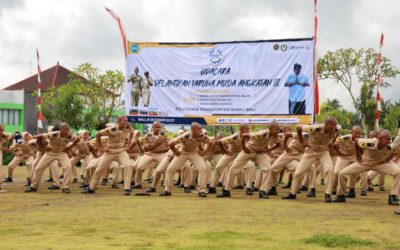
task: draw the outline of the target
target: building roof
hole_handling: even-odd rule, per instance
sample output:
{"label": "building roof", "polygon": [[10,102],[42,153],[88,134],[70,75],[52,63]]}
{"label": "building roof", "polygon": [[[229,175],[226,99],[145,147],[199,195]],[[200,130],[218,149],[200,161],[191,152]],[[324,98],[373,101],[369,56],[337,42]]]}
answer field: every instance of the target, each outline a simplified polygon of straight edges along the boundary
{"label": "building roof", "polygon": [[[66,84],[69,80],[68,75],[73,72],[57,63],[56,65],[41,72],[41,76],[42,86],[42,91],[46,91],[48,89],[53,86],[55,87],[60,86]],[[33,92],[37,90],[37,84],[38,82],[37,77],[37,73],[23,80],[4,88],[4,90],[20,90],[24,89],[27,92]]]}

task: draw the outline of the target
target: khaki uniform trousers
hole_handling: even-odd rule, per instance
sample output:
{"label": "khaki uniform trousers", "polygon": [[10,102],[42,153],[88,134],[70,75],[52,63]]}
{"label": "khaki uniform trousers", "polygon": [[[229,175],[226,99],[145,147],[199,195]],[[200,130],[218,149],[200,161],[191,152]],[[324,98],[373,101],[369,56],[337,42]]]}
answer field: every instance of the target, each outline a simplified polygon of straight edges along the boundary
{"label": "khaki uniform trousers", "polygon": [[325,185],[325,194],[332,194],[332,190],[334,177],[333,170],[333,164],[330,156],[328,151],[317,152],[313,151],[309,152],[305,152],[300,161],[294,173],[293,178],[291,189],[291,193],[295,195],[299,190],[302,179],[303,180],[304,176],[310,169],[315,162],[319,161],[322,165],[323,171],[327,177],[327,181]]}
{"label": "khaki uniform trousers", "polygon": [[[57,162],[59,163],[64,170],[64,179],[62,183],[62,188],[69,188],[70,181],[71,177],[71,169],[72,167],[69,159],[67,154],[63,152],[54,153],[54,152],[49,151],[44,153],[38,164],[34,170],[33,177],[33,179],[31,187],[35,188],[37,189],[40,183],[43,174],[46,168],[50,166],[56,166]],[[58,171],[56,169],[55,174],[58,174]],[[55,162],[54,164],[52,163]]]}
{"label": "khaki uniform trousers", "polygon": [[143,172],[147,169],[153,168],[153,167],[156,163],[157,165],[160,164],[163,159],[164,159],[165,153],[156,153],[146,152],[141,158],[136,169],[135,182],[136,185],[141,185],[142,183],[142,178]]}
{"label": "khaki uniform trousers", "polygon": [[18,166],[21,162],[26,161],[27,167],[27,177],[31,176],[32,174],[32,166],[34,161],[34,157],[31,155],[19,155],[21,156],[15,155],[12,161],[9,163],[8,168],[8,172],[9,176],[7,176],[12,178],[12,177],[14,169]]}
{"label": "khaki uniform trousers", "polygon": [[142,91],[143,103],[145,107],[148,107],[150,99],[150,89],[144,89],[146,88],[142,89]]}
{"label": "khaki uniform trousers", "polygon": [[95,190],[102,176],[102,175],[107,169],[110,166],[111,162],[116,161],[123,167],[129,166],[130,165],[130,161],[128,153],[125,151],[121,151],[123,152],[107,152],[102,156],[94,173],[92,179],[90,183],[90,188],[91,190]]}
{"label": "khaki uniform trousers", "polygon": [[285,152],[279,156],[272,165],[270,169],[266,171],[265,170],[265,175],[262,181],[261,185],[259,189],[266,192],[270,190],[271,188],[272,187],[277,186],[277,179],[279,176],[280,171],[286,168],[290,171],[294,171],[296,168],[303,154],[299,154],[295,155],[289,154]]}
{"label": "khaki uniform trousers", "polygon": [[355,175],[359,173],[365,172],[369,170],[373,170],[382,174],[389,175],[393,176],[393,182],[391,191],[391,195],[399,195],[400,187],[400,168],[392,162],[390,162],[378,165],[369,165],[363,164],[356,162],[347,167],[340,171],[338,177],[338,181],[339,185],[337,193],[339,195],[344,195],[346,188],[346,180],[345,176],[350,175]]}
{"label": "khaki uniform trousers", "polygon": [[[338,161],[337,159],[334,169],[334,172],[335,178],[333,190],[337,190],[338,188],[338,175],[340,171],[341,171],[350,165],[356,162],[356,160],[354,159],[347,159],[342,157],[338,157]],[[360,174],[361,180],[361,185],[360,190],[365,191],[367,191],[368,185],[368,172],[364,172]],[[357,181],[358,174],[354,175],[350,175],[348,182],[349,188],[355,188],[355,183],[356,185]]]}
{"label": "khaki uniform trousers", "polygon": [[277,158],[274,157],[270,157],[270,165],[271,165],[270,167],[266,169],[264,169],[261,167],[260,166],[260,171],[257,173],[255,182],[254,187],[256,188],[260,188],[262,180],[263,180],[266,175],[267,171],[271,169],[270,168],[271,167]]}
{"label": "khaki uniform trousers", "polygon": [[141,159],[141,157],[140,155],[136,155],[135,158],[131,159],[130,160],[130,165],[124,167],[123,169],[124,187],[125,190],[130,190],[131,188],[132,178],[136,177],[135,176],[137,167]]}
{"label": "khaki uniform trousers", "polygon": [[137,107],[139,104],[140,93],[140,89],[138,88],[133,88],[131,92],[132,96],[130,97],[132,98],[131,102],[132,106]]}
{"label": "khaki uniform trousers", "polygon": [[[232,164],[232,166],[230,167],[228,175],[226,184],[224,189],[230,191],[232,187],[234,180],[235,175],[239,173],[240,171],[244,169],[249,160],[252,160],[259,165],[261,169],[266,171],[266,170],[270,169],[271,165],[270,164],[270,159],[268,155],[267,154],[263,154],[251,153],[248,154],[243,151],[239,153],[239,154],[236,158]],[[247,188],[251,188],[251,186],[247,186]]]}
{"label": "khaki uniform trousers", "polygon": [[[244,174],[244,182],[247,188],[248,187],[252,187],[255,182],[257,173],[256,170],[256,166],[254,162],[249,160],[245,167]],[[238,177],[238,182],[240,185],[240,178],[242,178],[242,174],[239,174]]]}
{"label": "khaki uniform trousers", "polygon": [[207,168],[203,158],[196,152],[187,152],[183,151],[179,156],[175,156],[169,165],[166,171],[165,178],[165,191],[171,192],[173,186],[174,180],[174,175],[177,170],[183,166],[186,161],[191,161],[198,172],[198,178],[199,192],[205,192],[207,184]]}
{"label": "khaki uniform trousers", "polygon": [[102,157],[102,154],[101,156],[97,158],[92,155],[91,154],[91,159],[85,170],[85,184],[89,186],[92,179],[94,173]]}
{"label": "khaki uniform trousers", "polygon": [[[90,158],[90,154],[85,154],[87,155],[76,155],[70,158],[71,163],[72,167],[72,175],[73,179],[77,179],[78,176],[75,165],[79,162],[79,161],[84,160],[84,162],[88,162]],[[82,170],[83,168],[83,163],[81,166]],[[83,170],[82,171],[83,173]]]}

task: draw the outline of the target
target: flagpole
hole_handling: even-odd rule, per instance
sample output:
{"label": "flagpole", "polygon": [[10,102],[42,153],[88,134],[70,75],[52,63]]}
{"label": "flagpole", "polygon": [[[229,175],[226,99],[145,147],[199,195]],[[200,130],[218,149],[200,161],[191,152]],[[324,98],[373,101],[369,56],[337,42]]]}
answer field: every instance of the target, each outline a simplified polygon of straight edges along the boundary
{"label": "flagpole", "polygon": [[381,32],[380,44],[377,63],[378,64],[377,75],[377,87],[376,106],[375,124],[375,128],[379,128],[379,126],[381,115],[382,108],[381,105],[381,94],[380,89],[382,82],[381,68],[382,58],[382,50],[384,38],[384,34],[382,33]]}

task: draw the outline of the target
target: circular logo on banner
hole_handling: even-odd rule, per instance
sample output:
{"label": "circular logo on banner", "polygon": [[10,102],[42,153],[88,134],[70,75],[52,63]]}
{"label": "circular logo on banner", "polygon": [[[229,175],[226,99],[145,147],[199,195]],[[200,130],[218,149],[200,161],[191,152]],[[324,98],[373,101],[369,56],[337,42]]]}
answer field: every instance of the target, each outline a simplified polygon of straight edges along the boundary
{"label": "circular logo on banner", "polygon": [[130,49],[131,49],[132,53],[138,53],[140,48],[138,44],[133,44]]}
{"label": "circular logo on banner", "polygon": [[287,44],[282,44],[280,47],[281,51],[286,51],[288,47],[287,48]]}
{"label": "circular logo on banner", "polygon": [[273,46],[274,51],[275,50],[279,50],[279,46],[280,45],[276,44],[274,45]]}
{"label": "circular logo on banner", "polygon": [[222,52],[218,49],[212,49],[209,54],[210,58],[210,62],[215,65],[219,65],[223,60]]}

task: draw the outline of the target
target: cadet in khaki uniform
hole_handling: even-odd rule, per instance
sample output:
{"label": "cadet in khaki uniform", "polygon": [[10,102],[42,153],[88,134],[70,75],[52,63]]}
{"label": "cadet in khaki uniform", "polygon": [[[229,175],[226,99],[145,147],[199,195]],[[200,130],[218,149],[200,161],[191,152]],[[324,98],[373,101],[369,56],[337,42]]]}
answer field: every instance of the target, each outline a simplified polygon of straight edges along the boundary
{"label": "cadet in khaki uniform", "polygon": [[21,141],[19,141],[11,147],[10,146],[10,150],[14,153],[14,157],[12,161],[9,163],[8,168],[8,175],[4,180],[4,182],[13,182],[13,172],[14,170],[21,162],[26,161],[28,169],[27,173],[28,171],[27,183],[30,183],[29,174],[32,169],[32,164],[34,160],[29,142],[31,139],[31,135],[27,132],[23,132]]}
{"label": "cadet in khaki uniform", "polygon": [[[356,158],[355,147],[356,140],[360,138],[362,132],[360,126],[354,126],[352,129],[351,134],[338,137],[335,143],[334,148],[338,155],[338,159],[335,165],[334,169],[335,179],[336,181],[334,182],[337,186],[337,181],[338,175],[340,171],[341,171],[351,164],[356,162]],[[352,175],[354,176],[350,176],[349,186],[350,188],[346,196],[348,198],[356,198],[355,190],[355,186],[357,175]],[[362,182],[363,187],[361,187],[361,195],[364,196],[366,195],[367,179],[367,171],[361,174],[363,179]],[[338,190],[335,186],[333,190]]]}
{"label": "cadet in khaki uniform", "polygon": [[6,152],[10,151],[9,150],[9,148],[12,144],[13,138],[12,134],[4,132],[4,127],[1,123],[0,125],[0,191],[1,189],[1,182],[3,174],[2,172],[3,160],[3,150]]}
{"label": "cadet in khaki uniform", "polygon": [[93,139],[89,141],[89,150],[91,153],[91,157],[90,161],[85,170],[85,179],[84,184],[80,186],[80,187],[85,189],[89,187],[91,181],[94,173],[103,155],[103,154],[106,150],[106,146],[108,141],[108,137],[107,136],[103,136],[99,139],[103,142],[102,143],[98,143],[96,138]]}
{"label": "cadet in khaki uniform", "polygon": [[[152,184],[149,186],[151,187],[144,192],[148,193],[152,193],[156,192],[156,188],[160,180],[162,175],[164,175],[164,180],[165,178],[165,173],[172,160],[174,159],[174,152],[170,149],[165,155],[163,159],[160,164],[158,164],[153,177]],[[189,187],[191,180],[192,179],[188,178],[182,177],[182,181],[184,185],[184,191],[185,193],[189,193],[191,192]],[[180,129],[177,133],[177,137],[178,136],[182,135],[185,131],[181,130]],[[183,144],[179,143],[174,146],[176,147],[178,151],[182,145]],[[185,167],[191,167],[188,162],[187,160],[184,164]]]}
{"label": "cadet in khaki uniform", "polygon": [[168,139],[164,135],[164,134],[161,130],[161,122],[155,121],[152,125],[152,132],[145,135],[143,139],[143,148],[145,152],[141,158],[136,169],[135,184],[134,188],[142,188],[142,172],[147,168],[153,168],[153,164],[160,164],[169,148],[168,145]]}
{"label": "cadet in khaki uniform", "polygon": [[142,97],[142,83],[143,79],[142,78],[139,74],[139,69],[136,67],[134,70],[134,74],[133,74],[128,78],[128,82],[131,82],[132,84],[131,97],[131,104],[133,107],[137,107],[139,104],[139,100],[141,95]]}
{"label": "cadet in khaki uniform", "polygon": [[130,195],[132,185],[132,178],[135,178],[136,170],[137,167],[141,157],[144,153],[144,151],[141,145],[141,141],[144,139],[140,137],[140,133],[137,129],[134,132],[134,139],[132,145],[128,148],[127,152],[129,156],[131,164],[123,169],[124,196],[125,195]]}
{"label": "cadet in khaki uniform", "polygon": [[[279,141],[274,147],[268,148],[272,141],[276,140],[279,133],[279,126],[276,122],[270,125],[269,129],[265,129],[257,132],[252,133],[248,133],[242,134],[242,150],[236,158],[230,167],[228,175],[226,184],[220,195],[217,195],[218,198],[229,197],[231,196],[230,191],[232,187],[235,175],[240,172],[248,161],[253,160],[259,165],[261,169],[260,171],[267,171],[270,167],[270,158],[268,154],[280,146]],[[251,186],[247,186],[246,191],[246,195],[250,190]]]}
{"label": "cadet in khaki uniform", "polygon": [[73,183],[74,182],[77,181],[77,172],[75,166],[79,161],[84,160],[84,162],[81,166],[82,178],[85,169],[90,159],[89,148],[88,143],[89,135],[87,131],[82,130],[78,132],[79,139],[71,154],[73,155],[70,159],[72,167],[72,175],[74,179]]}
{"label": "cadet in khaki uniform", "polygon": [[[206,197],[207,173],[207,168],[204,161],[202,157],[208,153],[207,151],[199,151],[200,145],[203,143],[210,143],[210,139],[202,133],[202,129],[200,124],[195,122],[191,124],[191,131],[186,132],[181,135],[170,141],[169,145],[170,149],[174,152],[175,156],[166,171],[165,186],[164,192],[160,193],[160,196],[170,196],[174,181],[174,175],[177,170],[188,160],[192,162],[194,166],[198,171],[198,179],[199,191],[198,195],[201,197]],[[175,145],[182,142],[182,146],[178,151],[175,146]]]}
{"label": "cadet in khaki uniform", "polygon": [[[276,180],[278,176],[282,169],[287,168],[291,172],[293,172],[297,166],[307,147],[308,140],[309,134],[303,132],[303,141],[301,143],[297,133],[293,132],[287,132],[284,139],[283,144],[285,150],[272,165],[270,170],[267,170],[264,178],[260,188],[259,198],[268,198],[269,195],[277,195],[276,184],[277,186]],[[288,184],[289,189],[291,186],[291,181]]]}
{"label": "cadet in khaki uniform", "polygon": [[338,134],[340,126],[338,126],[336,118],[332,117],[328,117],[324,124],[316,125],[306,125],[297,127],[297,131],[300,141],[303,142],[303,137],[302,135],[303,131],[307,132],[311,135],[308,141],[308,146],[297,167],[294,174],[290,193],[281,199],[296,199],[296,195],[300,187],[301,181],[303,180],[304,176],[313,164],[318,160],[322,163],[324,171],[327,175],[327,182],[325,186],[325,202],[331,202],[332,200],[331,196],[334,178],[333,169],[333,164],[329,152],[329,146],[335,141]]}
{"label": "cadet in khaki uniform", "polygon": [[[102,147],[102,143],[101,136],[108,136],[108,140],[106,152],[102,156],[94,173],[92,179],[90,183],[90,187],[81,193],[88,194],[95,193],[98,184],[102,176],[107,169],[110,165],[112,161],[117,161],[124,168],[130,165],[130,161],[129,156],[126,150],[130,147],[131,135],[132,135],[130,127],[128,125],[128,121],[126,116],[122,116],[118,118],[118,124],[109,128],[99,131],[96,135],[96,140],[100,147]],[[128,146],[126,146],[126,138],[128,138]]]}
{"label": "cadet in khaki uniform", "polygon": [[346,184],[346,180],[345,176],[358,174],[369,170],[373,170],[380,173],[393,176],[393,183],[391,192],[388,198],[388,205],[399,205],[398,201],[398,197],[400,190],[400,168],[396,164],[391,161],[394,154],[394,150],[399,150],[391,148],[391,136],[389,130],[383,130],[378,133],[377,139],[358,139],[356,145],[356,153],[357,161],[339,172],[338,179],[339,186],[338,188],[336,202],[345,202],[346,200],[345,194]]}
{"label": "cadet in khaki uniform", "polygon": [[[69,159],[67,155],[64,151],[72,148],[78,141],[78,137],[71,141],[70,130],[70,126],[64,122],[59,125],[59,130],[50,136],[48,145],[46,147],[46,151],[34,171],[32,185],[24,192],[36,192],[41,180],[43,173],[48,166],[54,161],[58,161],[63,169],[65,170],[64,175],[62,193],[70,193],[69,185],[70,181],[72,167]],[[44,138],[43,135],[37,135],[37,143],[42,146],[44,146],[43,143]]]}
{"label": "cadet in khaki uniform", "polygon": [[144,76],[142,83],[143,83],[142,88],[142,92],[144,107],[148,107],[150,99],[150,95],[151,95],[150,91],[150,87],[154,84],[152,79],[150,78],[149,73],[150,72],[146,72],[145,71]]}
{"label": "cadet in khaki uniform", "polygon": [[[212,194],[216,193],[216,186],[218,181],[226,168],[230,167],[235,159],[239,154],[242,150],[242,134],[249,134],[249,128],[248,124],[241,124],[239,132],[236,133],[216,141],[216,144],[219,145],[224,154],[217,164],[215,168],[214,176],[209,188],[208,193]],[[224,148],[228,147],[228,149]]]}

